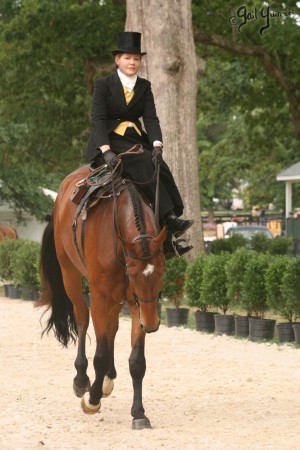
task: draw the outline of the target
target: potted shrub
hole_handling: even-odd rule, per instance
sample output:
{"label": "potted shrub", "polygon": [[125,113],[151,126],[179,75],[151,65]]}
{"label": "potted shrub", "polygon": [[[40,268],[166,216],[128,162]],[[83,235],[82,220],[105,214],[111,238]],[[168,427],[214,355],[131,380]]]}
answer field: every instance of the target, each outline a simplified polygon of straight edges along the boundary
{"label": "potted shrub", "polygon": [[175,305],[175,308],[166,308],[167,318],[167,323],[169,327],[187,324],[188,319],[189,309],[187,308],[180,308],[180,304],[183,297],[186,271],[188,264],[186,258],[180,257],[182,258],[175,258],[171,259],[166,262],[166,270],[164,274],[164,283],[162,292],[162,296],[167,298],[171,302]]}
{"label": "potted shrub", "polygon": [[270,254],[257,253],[255,258],[251,259],[246,263],[245,272],[242,284],[242,291],[241,295],[243,300],[244,305],[247,305],[247,310],[251,310],[255,314],[256,318],[249,318],[249,336],[252,341],[256,341],[264,339],[269,340],[273,338],[275,325],[275,320],[264,318],[267,310],[268,310],[267,293],[265,279],[266,272],[269,264]]}
{"label": "potted shrub", "polygon": [[203,279],[201,289],[201,294],[203,301],[221,310],[223,314],[215,314],[214,318],[215,322],[215,330],[216,334],[225,334],[232,335],[234,330],[234,319],[233,315],[225,315],[229,307],[230,300],[227,291],[227,285],[226,266],[232,255],[228,253],[222,253],[219,255],[213,255],[209,256],[203,270]]}
{"label": "potted shrub", "polygon": [[235,331],[235,335],[241,337],[247,337],[249,334],[249,318],[251,315],[252,311],[243,304],[242,291],[242,284],[246,265],[249,260],[255,258],[256,253],[245,248],[239,248],[228,261],[226,266],[227,284],[227,293],[232,306],[241,309],[246,309],[246,315],[234,315]]}
{"label": "potted shrub", "polygon": [[220,254],[224,252],[234,253],[237,249],[241,247],[245,247],[247,243],[247,241],[245,237],[238,233],[237,233],[235,234],[234,234],[228,238],[217,239],[213,241],[212,242],[211,249],[211,253],[216,254]]}
{"label": "potted shrub", "polygon": [[269,248],[269,252],[273,255],[286,255],[291,254],[293,245],[293,239],[288,237],[280,236],[276,236],[275,238],[270,240]]}
{"label": "potted shrub", "polygon": [[[291,258],[286,269],[282,278],[281,293],[285,306],[286,310],[290,312],[290,319],[295,321],[300,318],[300,258]],[[295,338],[297,344],[300,344],[300,323],[294,323],[292,326],[294,330],[294,334]]]}
{"label": "potted shrub", "polygon": [[201,290],[203,275],[203,269],[206,261],[208,257],[201,253],[187,266],[185,286],[184,287],[187,298],[188,304],[189,306],[198,308],[195,313],[196,331],[214,332],[215,328],[214,320],[214,316],[215,312],[208,311],[210,304],[206,302],[201,294]]}
{"label": "potted shrub", "polygon": [[264,233],[260,232],[255,234],[254,234],[252,238],[251,239],[251,248],[255,251],[259,253],[265,253],[269,252],[271,245],[271,243],[273,239],[268,238]]}
{"label": "potted shrub", "polygon": [[21,286],[21,295],[24,300],[36,300],[38,297],[38,292],[40,288],[39,263],[40,249],[40,245],[38,242],[29,240],[22,240],[21,244],[15,253],[11,264],[12,272],[12,276],[15,283],[16,284]]}
{"label": "potted shrub", "polygon": [[6,291],[9,297],[14,299],[16,298],[20,298],[20,291],[13,281],[12,264],[14,257],[15,253],[22,244],[22,240],[20,239],[15,240],[11,239],[6,239],[6,238],[0,242],[0,279],[5,282],[6,282],[7,286]]}
{"label": "potted shrub", "polygon": [[[286,256],[273,256],[267,270],[265,279],[267,292],[267,301],[269,308],[286,320],[286,322],[282,322],[276,323],[277,335],[280,342],[290,341],[294,341],[294,332],[292,326],[294,320],[296,320],[295,307],[297,310],[297,300],[298,296],[291,295],[292,291],[292,285],[296,283],[296,293],[300,287],[297,277],[295,270],[297,271],[297,260],[295,265],[294,260]],[[296,298],[296,304],[294,303]]]}

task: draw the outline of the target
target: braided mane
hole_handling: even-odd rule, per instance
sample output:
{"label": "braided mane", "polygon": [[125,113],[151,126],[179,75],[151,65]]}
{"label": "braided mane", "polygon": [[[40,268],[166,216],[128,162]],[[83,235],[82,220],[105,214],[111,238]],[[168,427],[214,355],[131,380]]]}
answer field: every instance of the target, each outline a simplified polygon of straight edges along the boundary
{"label": "braided mane", "polygon": [[[146,230],[143,211],[140,196],[136,188],[133,184],[129,184],[128,187],[127,186],[130,195],[133,207],[134,212],[135,224],[137,229],[140,233],[141,236],[145,234],[146,234]],[[142,237],[141,240],[142,247],[145,255],[149,255],[149,248],[148,241],[146,237]]]}

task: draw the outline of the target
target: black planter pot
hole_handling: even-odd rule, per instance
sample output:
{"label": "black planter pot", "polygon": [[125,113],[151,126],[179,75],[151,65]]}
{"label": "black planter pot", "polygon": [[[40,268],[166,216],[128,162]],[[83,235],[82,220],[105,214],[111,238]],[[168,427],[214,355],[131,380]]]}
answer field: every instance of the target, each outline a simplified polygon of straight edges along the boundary
{"label": "black planter pot", "polygon": [[239,337],[248,337],[249,335],[249,317],[247,316],[240,316],[236,315],[235,317],[234,315],[235,331],[235,335]]}
{"label": "black planter pot", "polygon": [[167,323],[168,327],[185,325],[188,323],[189,309],[190,308],[166,308],[167,319]]}
{"label": "black planter pot", "polygon": [[9,297],[9,289],[8,291],[9,284],[5,284],[3,285],[4,289],[4,293],[5,297]]}
{"label": "black planter pot", "polygon": [[270,319],[249,318],[249,334],[250,340],[256,342],[256,341],[265,340],[272,340],[274,336],[274,333],[276,320]]}
{"label": "black planter pot", "polygon": [[196,311],[195,314],[196,330],[199,331],[203,332],[212,333],[215,331],[215,326],[214,315],[218,313],[214,312],[206,312]]}
{"label": "black planter pot", "polygon": [[221,335],[225,334],[226,335],[233,335],[234,333],[234,315],[217,314],[214,316],[215,324],[215,332],[217,335]]}
{"label": "black planter pot", "polygon": [[36,289],[34,291],[34,300],[38,301],[39,299],[40,301],[41,295],[41,291]]}
{"label": "black planter pot", "polygon": [[28,301],[26,300],[32,301],[36,299],[35,296],[35,290],[32,288],[26,286],[22,286],[21,291],[21,295],[22,299]]}
{"label": "black planter pot", "polygon": [[292,325],[294,331],[295,341],[298,344],[300,344],[300,323],[296,323]]}
{"label": "black planter pot", "polygon": [[293,328],[293,323],[289,322],[285,323],[277,323],[276,326],[277,335],[279,342],[291,342],[295,341],[294,329]]}
{"label": "black planter pot", "polygon": [[8,295],[10,299],[17,299],[21,298],[21,292],[18,286],[12,285],[8,285]]}

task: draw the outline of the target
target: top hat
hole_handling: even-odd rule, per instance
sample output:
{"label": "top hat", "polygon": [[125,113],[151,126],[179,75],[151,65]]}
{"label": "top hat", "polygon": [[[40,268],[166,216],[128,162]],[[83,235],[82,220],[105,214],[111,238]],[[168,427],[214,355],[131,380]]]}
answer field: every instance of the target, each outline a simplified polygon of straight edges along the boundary
{"label": "top hat", "polygon": [[118,38],[118,48],[112,51],[112,54],[115,55],[122,53],[126,53],[135,54],[145,55],[147,53],[145,52],[141,52],[141,33],[137,32],[120,32]]}

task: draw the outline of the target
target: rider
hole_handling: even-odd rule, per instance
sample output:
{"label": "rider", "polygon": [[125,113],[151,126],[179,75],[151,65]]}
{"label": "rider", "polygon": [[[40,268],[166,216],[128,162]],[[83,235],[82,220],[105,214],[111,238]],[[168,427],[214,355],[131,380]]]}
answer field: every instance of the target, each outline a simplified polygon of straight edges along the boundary
{"label": "rider", "polygon": [[[136,32],[121,32],[118,39],[118,48],[112,51],[116,65],[116,69],[111,75],[95,80],[91,114],[93,130],[89,139],[87,151],[85,157],[86,161],[93,160],[92,169],[106,163],[112,169],[118,162],[117,155],[125,152],[136,144],[141,144],[144,150],[141,154],[126,155],[122,160],[122,175],[129,178],[138,183],[147,183],[139,185],[153,206],[155,203],[155,196],[156,182],[153,178],[155,158],[161,162],[159,196],[159,215],[161,225],[167,224],[168,235],[164,248],[167,258],[185,254],[193,248],[182,239],[176,240],[193,224],[194,220],[184,220],[179,218],[183,211],[183,202],[167,163],[162,159],[163,146],[161,129],[156,112],[150,81],[137,76],[142,57],[147,52],[141,52],[141,34]],[[143,129],[140,120],[142,117],[145,131]]]}

